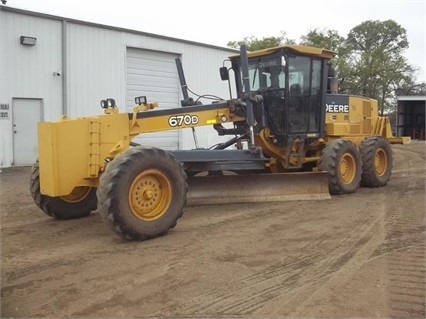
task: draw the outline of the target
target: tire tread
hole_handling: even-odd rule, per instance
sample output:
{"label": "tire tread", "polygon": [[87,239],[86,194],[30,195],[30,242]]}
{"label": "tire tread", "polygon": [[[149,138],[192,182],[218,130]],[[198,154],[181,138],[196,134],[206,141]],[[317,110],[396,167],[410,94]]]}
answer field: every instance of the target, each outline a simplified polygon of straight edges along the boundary
{"label": "tire tread", "polygon": [[[186,195],[188,188],[186,181],[186,176],[179,162],[178,163],[172,154],[161,149],[148,147],[136,146],[121,153],[108,165],[100,180],[100,185],[97,192],[98,200],[100,204],[99,209],[102,218],[112,231],[121,237],[127,240],[132,240],[141,241],[164,235],[172,228],[176,226],[178,219],[183,215],[183,208],[186,203]],[[183,192],[185,196],[183,203],[174,214],[172,221],[168,224],[160,225],[158,230],[156,230],[151,233],[145,233],[135,230],[135,228],[125,222],[123,218],[120,218],[119,204],[120,204],[119,192],[117,190],[121,182],[122,177],[128,167],[134,167],[138,165],[142,162],[154,158],[161,159],[173,164],[175,169],[180,177],[185,181]],[[147,223],[149,222],[139,221],[139,223]]]}

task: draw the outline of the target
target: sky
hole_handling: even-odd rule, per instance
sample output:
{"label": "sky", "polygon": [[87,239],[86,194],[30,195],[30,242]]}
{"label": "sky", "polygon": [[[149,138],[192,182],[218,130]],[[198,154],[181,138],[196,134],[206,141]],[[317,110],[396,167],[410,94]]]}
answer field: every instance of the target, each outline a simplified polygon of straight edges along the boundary
{"label": "sky", "polygon": [[316,28],[320,30],[327,29],[336,30],[344,38],[352,28],[367,20],[384,20],[392,19],[406,29],[408,40],[410,45],[405,54],[410,64],[418,69],[417,81],[426,82],[425,74],[426,66],[426,0],[295,0],[291,1],[279,0],[156,0],[7,0],[7,6],[81,20],[125,28],[225,47],[229,41],[237,41],[249,36],[261,37],[279,36],[282,31],[286,32],[287,37],[299,41],[301,36]]}

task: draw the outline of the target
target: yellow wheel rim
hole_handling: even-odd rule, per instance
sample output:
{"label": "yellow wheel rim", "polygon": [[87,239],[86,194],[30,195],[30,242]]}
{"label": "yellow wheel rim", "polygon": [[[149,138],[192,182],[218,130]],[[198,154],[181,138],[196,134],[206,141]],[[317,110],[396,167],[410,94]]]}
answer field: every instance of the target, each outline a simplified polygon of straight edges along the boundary
{"label": "yellow wheel rim", "polygon": [[129,194],[129,202],[132,213],[138,218],[145,221],[152,221],[158,219],[164,215],[170,205],[172,196],[172,187],[168,178],[161,171],[154,169],[150,169],[139,174],[134,180],[130,187]]}
{"label": "yellow wheel rim", "polygon": [[376,174],[379,176],[381,176],[385,174],[387,167],[387,159],[386,152],[382,149],[378,149],[376,152],[374,161]]}
{"label": "yellow wheel rim", "polygon": [[355,159],[351,154],[347,153],[342,156],[342,157],[340,161],[339,170],[342,181],[346,184],[350,184],[354,180],[356,173],[356,168]]}
{"label": "yellow wheel rim", "polygon": [[65,201],[71,203],[75,203],[80,202],[86,198],[89,194],[91,190],[91,188],[89,187],[82,186],[80,187],[75,187],[71,193],[69,195],[65,196],[61,196],[60,198]]}

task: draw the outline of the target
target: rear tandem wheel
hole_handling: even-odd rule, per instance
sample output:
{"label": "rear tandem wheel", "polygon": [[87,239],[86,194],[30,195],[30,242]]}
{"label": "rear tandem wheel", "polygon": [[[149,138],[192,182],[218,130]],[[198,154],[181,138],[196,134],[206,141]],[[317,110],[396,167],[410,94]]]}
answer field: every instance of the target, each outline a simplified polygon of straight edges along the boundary
{"label": "rear tandem wheel", "polygon": [[386,186],[390,179],[392,171],[393,156],[391,147],[388,141],[384,138],[380,136],[374,136],[364,139],[361,143],[360,150],[362,161],[362,171],[361,180],[362,186],[371,187],[381,187]]}
{"label": "rear tandem wheel", "polygon": [[338,139],[329,143],[323,150],[318,165],[319,169],[328,172],[329,178],[329,190],[331,194],[348,194],[353,193],[358,189],[361,178],[361,158],[357,146],[349,140],[342,139]]}
{"label": "rear tandem wheel", "polygon": [[128,240],[143,240],[160,236],[165,234],[176,225],[177,221],[181,216],[186,202],[186,196],[188,188],[185,173],[180,163],[175,159],[173,155],[161,149],[136,146],[125,151],[117,156],[112,162],[108,164],[105,171],[101,177],[97,194],[99,203],[99,211],[103,219],[115,233]]}

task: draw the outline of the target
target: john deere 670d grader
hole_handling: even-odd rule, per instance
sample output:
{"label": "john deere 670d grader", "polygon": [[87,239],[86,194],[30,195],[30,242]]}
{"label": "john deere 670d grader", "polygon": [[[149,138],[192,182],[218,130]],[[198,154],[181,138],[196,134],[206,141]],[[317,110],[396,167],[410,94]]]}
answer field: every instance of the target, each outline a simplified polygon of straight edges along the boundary
{"label": "john deere 670d grader", "polygon": [[[230,67],[219,68],[223,80],[230,81],[230,69],[234,75],[237,98],[217,101],[209,105],[203,105],[189,97],[181,65],[177,59],[178,71],[183,91],[182,107],[154,110],[158,103],[148,103],[146,97],[137,97],[132,113],[121,113],[112,98],[101,102],[105,114],[99,116],[70,119],[64,116],[58,121],[38,123],[39,158],[32,170],[30,189],[35,202],[46,214],[59,219],[77,218],[89,215],[96,208],[112,230],[124,238],[132,240],[142,240],[162,235],[175,226],[187,202],[194,204],[329,198],[330,194],[347,194],[355,192],[360,185],[368,187],[381,187],[387,184],[391,176],[392,154],[390,143],[407,143],[410,139],[393,137],[388,118],[378,116],[377,101],[365,97],[336,94],[330,63],[334,53],[328,50],[298,45],[288,45],[249,53],[243,46],[240,54],[230,57]],[[132,139],[140,134],[174,129],[193,128],[210,125],[221,135],[230,135],[228,141],[207,149],[167,151],[134,143]]]}

